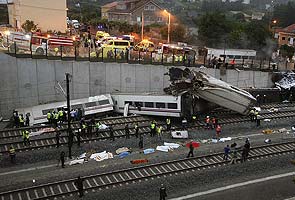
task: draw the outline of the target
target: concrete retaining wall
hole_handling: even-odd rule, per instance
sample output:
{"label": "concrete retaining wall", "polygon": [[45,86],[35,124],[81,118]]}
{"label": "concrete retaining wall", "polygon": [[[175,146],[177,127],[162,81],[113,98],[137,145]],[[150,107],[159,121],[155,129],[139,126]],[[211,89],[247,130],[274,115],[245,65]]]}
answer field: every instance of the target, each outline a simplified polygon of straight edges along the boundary
{"label": "concrete retaining wall", "polygon": [[[65,88],[65,73],[70,73],[73,77],[70,85],[71,91],[71,98],[74,99],[118,91],[125,92],[161,92],[169,83],[169,77],[162,75],[167,72],[169,67],[158,65],[146,65],[118,63],[109,63],[83,62],[25,58],[16,58],[0,53],[0,116],[9,116],[14,108],[24,107],[56,101],[64,101],[65,97],[55,88],[58,82]],[[273,86],[270,79],[271,74],[267,72],[247,71],[227,70],[225,75],[220,76],[220,70],[216,69],[199,68],[197,69],[223,80],[241,88],[250,87],[255,87],[260,88]]]}

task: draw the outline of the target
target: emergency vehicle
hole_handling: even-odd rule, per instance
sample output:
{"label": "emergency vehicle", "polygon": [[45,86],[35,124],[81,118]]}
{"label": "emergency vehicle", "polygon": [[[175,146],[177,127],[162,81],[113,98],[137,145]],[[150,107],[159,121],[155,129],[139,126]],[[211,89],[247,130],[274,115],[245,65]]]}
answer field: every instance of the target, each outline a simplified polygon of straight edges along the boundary
{"label": "emergency vehicle", "polygon": [[27,34],[22,32],[6,31],[0,34],[4,35],[3,36],[3,41],[2,41],[4,46],[9,47],[10,52],[13,52],[21,50],[26,51],[31,51],[36,54],[39,55],[44,55],[46,52],[46,48],[47,50],[51,49],[58,48],[61,46],[74,46],[74,41],[79,40],[79,38],[74,37],[56,36],[37,34],[33,34],[29,33]]}

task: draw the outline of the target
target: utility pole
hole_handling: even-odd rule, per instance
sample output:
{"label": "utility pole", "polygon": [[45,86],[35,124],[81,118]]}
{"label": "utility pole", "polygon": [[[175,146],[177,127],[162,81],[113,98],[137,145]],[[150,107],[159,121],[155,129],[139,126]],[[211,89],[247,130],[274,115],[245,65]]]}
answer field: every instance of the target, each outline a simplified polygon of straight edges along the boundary
{"label": "utility pole", "polygon": [[141,23],[142,21],[141,32],[141,40],[145,39],[144,38],[144,15],[142,11]]}
{"label": "utility pole", "polygon": [[72,158],[72,154],[71,150],[73,143],[73,134],[71,129],[70,116],[70,89],[69,91],[70,74],[68,73],[66,73],[66,84],[67,100],[67,110],[68,128],[67,126],[68,130],[68,144],[69,152],[69,156],[70,160]]}

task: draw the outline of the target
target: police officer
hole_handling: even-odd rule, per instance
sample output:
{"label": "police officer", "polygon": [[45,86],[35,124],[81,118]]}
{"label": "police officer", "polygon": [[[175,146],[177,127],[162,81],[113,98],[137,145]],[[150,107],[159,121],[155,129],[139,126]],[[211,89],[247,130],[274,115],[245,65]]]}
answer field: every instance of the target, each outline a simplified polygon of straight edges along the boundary
{"label": "police officer", "polygon": [[50,111],[48,111],[47,116],[48,123],[51,124],[52,122],[52,115]]}
{"label": "police officer", "polygon": [[77,188],[79,193],[79,197],[83,197],[84,195],[83,183],[83,179],[79,176],[78,177],[75,181],[74,184],[75,184]]}
{"label": "police officer", "polygon": [[15,159],[16,155],[14,147],[11,146],[9,150],[9,154],[11,162],[11,163],[15,163]]}
{"label": "police officer", "polygon": [[161,184],[160,191],[160,200],[165,200],[165,199],[167,196],[166,189],[163,184]]}
{"label": "police officer", "polygon": [[136,123],[134,129],[135,127],[135,134],[136,138],[138,138],[139,132],[139,128],[138,123]]}
{"label": "police officer", "polygon": [[129,139],[130,137],[130,131],[127,123],[125,126],[125,129],[126,139]]}
{"label": "police officer", "polygon": [[167,131],[170,131],[171,129],[171,122],[170,118],[168,118],[166,119]]}
{"label": "police officer", "polygon": [[154,138],[155,133],[156,125],[154,121],[152,122],[151,123],[151,134],[150,132],[152,138],[153,136]]}
{"label": "police officer", "polygon": [[20,127],[24,127],[24,119],[23,114],[20,114],[19,119]]}
{"label": "police officer", "polygon": [[65,166],[64,163],[65,165],[65,153],[63,150],[60,154],[60,159],[62,168],[66,167]]}

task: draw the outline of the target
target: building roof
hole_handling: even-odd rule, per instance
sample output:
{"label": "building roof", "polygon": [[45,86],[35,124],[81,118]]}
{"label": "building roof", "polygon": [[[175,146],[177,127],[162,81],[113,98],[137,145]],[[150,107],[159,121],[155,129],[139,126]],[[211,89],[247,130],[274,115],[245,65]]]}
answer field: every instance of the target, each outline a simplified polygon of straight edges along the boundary
{"label": "building roof", "polygon": [[111,8],[116,6],[117,4],[118,6],[118,2],[116,1],[114,2],[113,2],[106,4],[100,7],[108,8]]}
{"label": "building roof", "polygon": [[285,28],[283,28],[281,32],[291,33],[295,33],[295,24],[293,24]]}
{"label": "building roof", "polygon": [[[118,4],[113,4],[108,12],[125,13],[131,13],[147,4],[148,3],[152,2],[154,5],[161,9],[163,9],[153,0],[127,0],[125,1],[119,2],[115,2]],[[119,5],[120,4],[124,4],[126,5],[126,9],[117,9],[117,5]],[[133,3],[135,4],[134,7],[131,7],[131,3]],[[106,7],[108,5],[112,4],[112,3],[105,5],[102,7]],[[114,1],[113,3],[115,3]]]}

